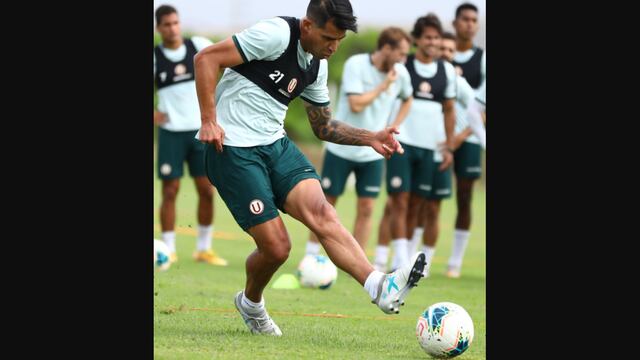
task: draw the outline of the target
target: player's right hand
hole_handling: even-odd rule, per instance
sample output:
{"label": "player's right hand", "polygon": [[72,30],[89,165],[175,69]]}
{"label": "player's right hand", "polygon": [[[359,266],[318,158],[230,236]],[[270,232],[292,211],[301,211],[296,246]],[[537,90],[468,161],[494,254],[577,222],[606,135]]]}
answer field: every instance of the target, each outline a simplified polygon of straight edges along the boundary
{"label": "player's right hand", "polygon": [[201,125],[199,135],[200,141],[206,144],[213,144],[217,152],[223,152],[223,144],[225,133],[223,129],[217,123],[211,122],[206,122]]}
{"label": "player's right hand", "polygon": [[383,84],[383,91],[386,91],[389,87],[397,78],[397,73],[395,69],[396,68],[392,68],[387,74]]}

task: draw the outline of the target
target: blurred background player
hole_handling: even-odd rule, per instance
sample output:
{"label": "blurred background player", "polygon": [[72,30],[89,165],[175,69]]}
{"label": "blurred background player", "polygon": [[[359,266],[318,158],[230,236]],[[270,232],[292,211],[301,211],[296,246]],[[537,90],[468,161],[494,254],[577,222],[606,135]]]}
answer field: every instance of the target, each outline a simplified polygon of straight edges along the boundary
{"label": "blurred background player", "polygon": [[[463,258],[470,234],[471,218],[471,206],[474,182],[481,176],[481,151],[480,140],[477,136],[473,135],[468,137],[454,153],[454,171],[456,178],[457,211],[451,257],[449,258],[447,276],[455,278],[459,277]],[[473,44],[473,40],[478,30],[478,10],[476,6],[467,2],[457,7],[453,24],[456,35],[456,51],[453,62],[459,75],[463,76],[475,91],[486,85],[486,53],[480,48]]]}
{"label": "blurred background player", "polygon": [[[398,27],[390,27],[383,30],[378,38],[375,52],[352,55],[345,63],[338,103],[337,118],[352,126],[366,129],[374,132],[384,129],[391,114],[395,100],[401,98],[401,104],[392,126],[398,126],[405,118],[411,105],[412,97],[411,79],[404,65],[411,43],[410,36]],[[383,174],[384,158],[371,148],[327,143],[321,178],[321,184],[328,202],[335,207],[338,197],[343,193],[346,181],[351,172],[355,172],[357,197],[356,216],[353,235],[364,251],[370,235],[373,208],[379,193]],[[306,247],[306,254],[317,255],[321,246],[312,231]]]}
{"label": "blurred background player", "polygon": [[[432,257],[435,253],[435,248],[439,233],[439,225],[440,203],[441,199],[437,198],[428,198],[423,204],[420,209],[416,223],[418,224],[414,231],[409,247],[409,256],[416,252],[420,243],[425,245]],[[453,139],[453,146],[454,150],[460,147],[471,134],[473,130],[468,126],[467,117],[469,105],[474,102],[475,94],[473,89],[462,76],[456,76],[456,132]],[[440,57],[448,62],[452,62],[456,47],[456,38],[452,33],[444,32],[442,38],[440,49]],[[441,122],[438,127],[438,137],[437,141],[444,147],[446,138],[444,126]],[[451,189],[451,175],[444,179],[447,183],[441,187]],[[441,153],[437,151],[434,154],[436,163],[440,161]],[[430,262],[425,270],[428,275]],[[480,111],[476,110],[478,116],[480,116]]]}
{"label": "blurred background player", "polygon": [[[455,121],[454,99],[455,95],[455,71],[452,65],[445,61],[438,59],[439,55],[442,30],[441,22],[434,13],[418,18],[411,33],[417,48],[415,54],[409,56],[405,65],[411,75],[414,99],[409,113],[399,129],[398,139],[405,151],[403,155],[394,154],[387,162],[387,189],[390,200],[390,209],[387,213],[390,218],[389,227],[394,252],[392,269],[405,266],[409,261],[408,241],[417,222],[417,213],[425,199],[440,199],[450,195],[451,191],[446,185],[450,176],[448,169],[452,162],[453,136]],[[388,244],[379,243],[373,265],[380,269],[386,262],[386,257],[382,248]],[[444,122],[447,146],[439,149],[437,140],[438,128]],[[434,152],[442,151],[442,159],[439,163],[434,160]],[[430,263],[430,254],[425,252],[428,267]],[[424,251],[430,251],[427,246]]]}
{"label": "blurred background player", "polygon": [[154,124],[158,126],[158,174],[162,181],[162,201],[160,209],[160,218],[163,240],[168,246],[171,252],[171,262],[177,262],[175,241],[176,199],[183,173],[184,161],[188,163],[190,176],[194,179],[199,198],[197,211],[198,217],[198,225],[197,248],[193,255],[196,261],[205,262],[213,265],[226,266],[228,262],[216,254],[211,248],[213,229],[214,205],[214,189],[205,175],[204,160],[204,144],[193,138],[200,126],[200,115],[195,85],[193,58],[198,51],[212,44],[210,40],[202,37],[182,38],[179,19],[176,8],[166,5],[158,7],[155,14],[158,31],[163,42],[154,48],[154,77],[158,99],[158,109],[154,111]]}

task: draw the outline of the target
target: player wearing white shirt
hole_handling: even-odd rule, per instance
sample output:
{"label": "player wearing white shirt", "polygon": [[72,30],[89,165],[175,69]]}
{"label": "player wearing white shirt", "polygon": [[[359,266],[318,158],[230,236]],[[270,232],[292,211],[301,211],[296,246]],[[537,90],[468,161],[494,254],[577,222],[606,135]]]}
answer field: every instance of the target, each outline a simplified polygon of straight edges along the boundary
{"label": "player wearing white shirt", "polygon": [[[391,242],[394,252],[391,269],[405,266],[409,260],[408,240],[411,236],[421,204],[427,199],[442,199],[450,196],[450,167],[452,159],[452,149],[450,144],[442,148],[438,147],[438,129],[444,124],[448,142],[452,141],[455,122],[455,71],[452,65],[439,59],[442,26],[437,16],[432,13],[417,19],[411,34],[417,47],[415,55],[408,56],[406,66],[411,78],[414,93],[411,108],[407,117],[400,127],[398,139],[405,150],[404,156],[394,155],[387,162],[387,191],[391,200],[390,222]],[[386,262],[386,254],[378,250],[387,245],[379,242],[375,262],[377,268],[382,268]],[[440,162],[435,161],[435,152],[443,152],[443,157]],[[427,267],[431,261],[427,252]]]}
{"label": "player wearing white shirt", "polygon": [[[452,254],[448,262],[447,276],[455,278],[460,277],[463,256],[470,236],[471,216],[471,208],[474,182],[481,176],[481,149],[480,140],[477,136],[473,135],[466,139],[454,153],[454,171],[456,178],[456,189],[457,211],[452,249]],[[486,86],[486,52],[473,44],[473,39],[478,30],[478,8],[472,4],[464,3],[457,8],[453,24],[456,34],[456,51],[453,61],[460,73],[474,89],[478,96],[478,91]]]}
{"label": "player wearing white shirt", "polygon": [[163,241],[169,246],[171,263],[177,261],[175,242],[176,199],[185,162],[188,164],[190,176],[194,179],[198,194],[198,231],[196,247],[193,257],[198,261],[220,266],[227,266],[227,261],[216,254],[212,249],[214,206],[213,197],[214,189],[205,175],[204,162],[204,145],[193,138],[200,125],[200,116],[195,85],[193,58],[198,51],[212,44],[210,40],[202,37],[182,38],[177,10],[169,5],[161,5],[156,11],[157,29],[161,36],[163,42],[154,48],[154,79],[157,90],[158,108],[154,112],[154,122],[158,127],[157,151],[158,175],[162,181],[162,200],[160,210],[160,218]]}
{"label": "player wearing white shirt", "polygon": [[[256,242],[257,248],[247,259],[245,289],[236,293],[235,304],[244,322],[252,333],[280,336],[282,332],[265,310],[262,294],[271,277],[289,256],[291,242],[278,210],[289,214],[315,233],[333,263],[363,285],[374,303],[385,313],[397,313],[409,290],[416,285],[424,268],[424,254],[418,254],[413,262],[391,274],[375,271],[355,239],[340,222],[333,207],[327,202],[314,167],[284,133],[283,122],[289,102],[298,96],[302,97],[313,132],[322,140],[348,145],[372,146],[377,153],[387,157],[404,150],[392,135],[398,130],[391,127],[376,132],[354,127],[332,119],[327,88],[326,61],[335,51],[348,30],[357,31],[356,21],[349,0],[311,0],[304,18],[283,17],[260,23],[198,53],[194,59],[201,123],[198,138],[206,144],[205,165],[209,179],[216,187],[235,220]],[[227,68],[220,81],[221,89],[217,88],[218,70]]]}

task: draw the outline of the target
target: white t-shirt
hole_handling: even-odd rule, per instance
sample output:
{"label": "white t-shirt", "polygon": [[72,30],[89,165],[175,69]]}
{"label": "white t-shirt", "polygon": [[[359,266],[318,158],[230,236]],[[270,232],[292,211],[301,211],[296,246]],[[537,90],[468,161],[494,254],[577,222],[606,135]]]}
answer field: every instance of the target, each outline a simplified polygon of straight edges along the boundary
{"label": "white t-shirt", "polygon": [[[387,120],[392,110],[395,100],[399,98],[405,100],[411,96],[413,91],[410,76],[405,66],[399,62],[394,65],[397,75],[397,79],[371,103],[359,113],[352,112],[349,105],[348,96],[352,94],[362,94],[373,90],[385,80],[387,74],[377,69],[371,61],[370,53],[353,55],[345,62],[336,115],[336,119],[352,126],[376,132],[384,129],[387,124]],[[384,158],[372,148],[367,146],[360,146],[344,145],[327,142],[326,147],[328,151],[335,155],[348,160],[359,162],[366,162]]]}
{"label": "white t-shirt", "polygon": [[[192,80],[165,87],[157,91],[158,99],[158,105],[157,110],[167,115],[167,123],[160,125],[164,129],[172,131],[191,131],[199,129],[201,124],[200,113],[195,84],[195,80]],[[176,62],[182,61],[185,57],[187,51],[185,43],[176,49],[168,49],[161,46],[161,50],[166,58],[171,61]],[[197,51],[213,44],[210,40],[203,37],[195,36],[191,38]],[[154,53],[154,78],[156,74],[156,58]]]}
{"label": "white t-shirt", "polygon": [[[417,98],[414,97],[411,108],[405,120],[400,126],[397,138],[402,143],[421,148],[435,150],[439,141],[439,129],[444,126],[444,121],[443,108],[441,103]],[[449,62],[444,62],[444,67],[447,80],[447,84],[444,93],[445,99],[454,99],[456,96],[456,76],[454,67]],[[436,74],[437,68],[437,61],[425,64],[414,58],[414,67],[419,75],[426,78],[431,78]]]}
{"label": "white t-shirt", "polygon": [[[284,121],[288,107],[278,101],[251,81],[231,68],[227,68],[217,85],[216,92],[216,106],[217,122],[225,131],[224,144],[229,146],[246,147],[268,145],[285,136],[284,127]],[[263,20],[233,36],[247,61],[258,60],[275,60],[283,54],[288,46],[290,37],[290,29],[288,24],[284,19],[278,17],[270,19]],[[329,91],[327,87],[328,67],[326,60],[321,60],[318,75],[316,81],[305,88],[300,97],[316,104],[329,105]],[[303,50],[298,40],[298,63],[303,68],[307,68],[313,56]]]}
{"label": "white t-shirt", "polygon": [[[468,83],[464,77],[456,76],[457,82],[456,111],[456,120],[454,133],[458,134],[465,130],[469,125],[467,118],[467,107],[476,96],[476,92],[474,90]],[[480,140],[476,135],[472,134],[464,141],[472,143],[479,144]]]}

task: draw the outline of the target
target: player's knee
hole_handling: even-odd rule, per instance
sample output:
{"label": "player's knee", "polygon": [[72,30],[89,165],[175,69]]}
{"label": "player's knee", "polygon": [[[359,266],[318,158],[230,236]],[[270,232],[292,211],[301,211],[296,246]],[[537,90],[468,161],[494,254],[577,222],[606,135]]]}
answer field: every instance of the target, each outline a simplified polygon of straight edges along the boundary
{"label": "player's knee", "polygon": [[405,200],[407,199],[399,198],[393,198],[391,204],[391,213],[406,213],[408,210],[408,201]]}
{"label": "player's knee", "polygon": [[360,204],[358,207],[357,217],[363,219],[369,219],[372,217],[373,211],[373,203],[369,204],[369,203],[365,204]]}
{"label": "player's knee", "polygon": [[178,193],[179,187],[177,184],[172,184],[163,187],[163,199],[166,201],[175,201],[176,198]]}
{"label": "player's knee", "polygon": [[278,243],[270,247],[267,251],[267,255],[269,259],[275,263],[281,264],[285,262],[288,258],[290,253],[291,248],[291,244],[288,238],[284,240],[282,239]]}
{"label": "player's knee", "polygon": [[313,226],[312,231],[314,227],[315,228],[314,232],[322,234],[328,229],[332,228],[335,223],[339,222],[335,209],[331,204],[326,201],[322,201],[317,204],[312,211],[312,217],[311,221]]}
{"label": "player's knee", "polygon": [[198,192],[199,196],[202,200],[207,200],[212,201],[213,199],[214,190],[212,186],[203,186],[198,188]]}
{"label": "player's knee", "polygon": [[457,195],[458,203],[458,207],[469,207],[471,202],[472,194],[470,190],[466,189],[458,191]]}
{"label": "player's knee", "polygon": [[432,202],[427,202],[425,207],[426,213],[426,215],[428,219],[433,220],[437,219],[439,215],[439,204]]}

